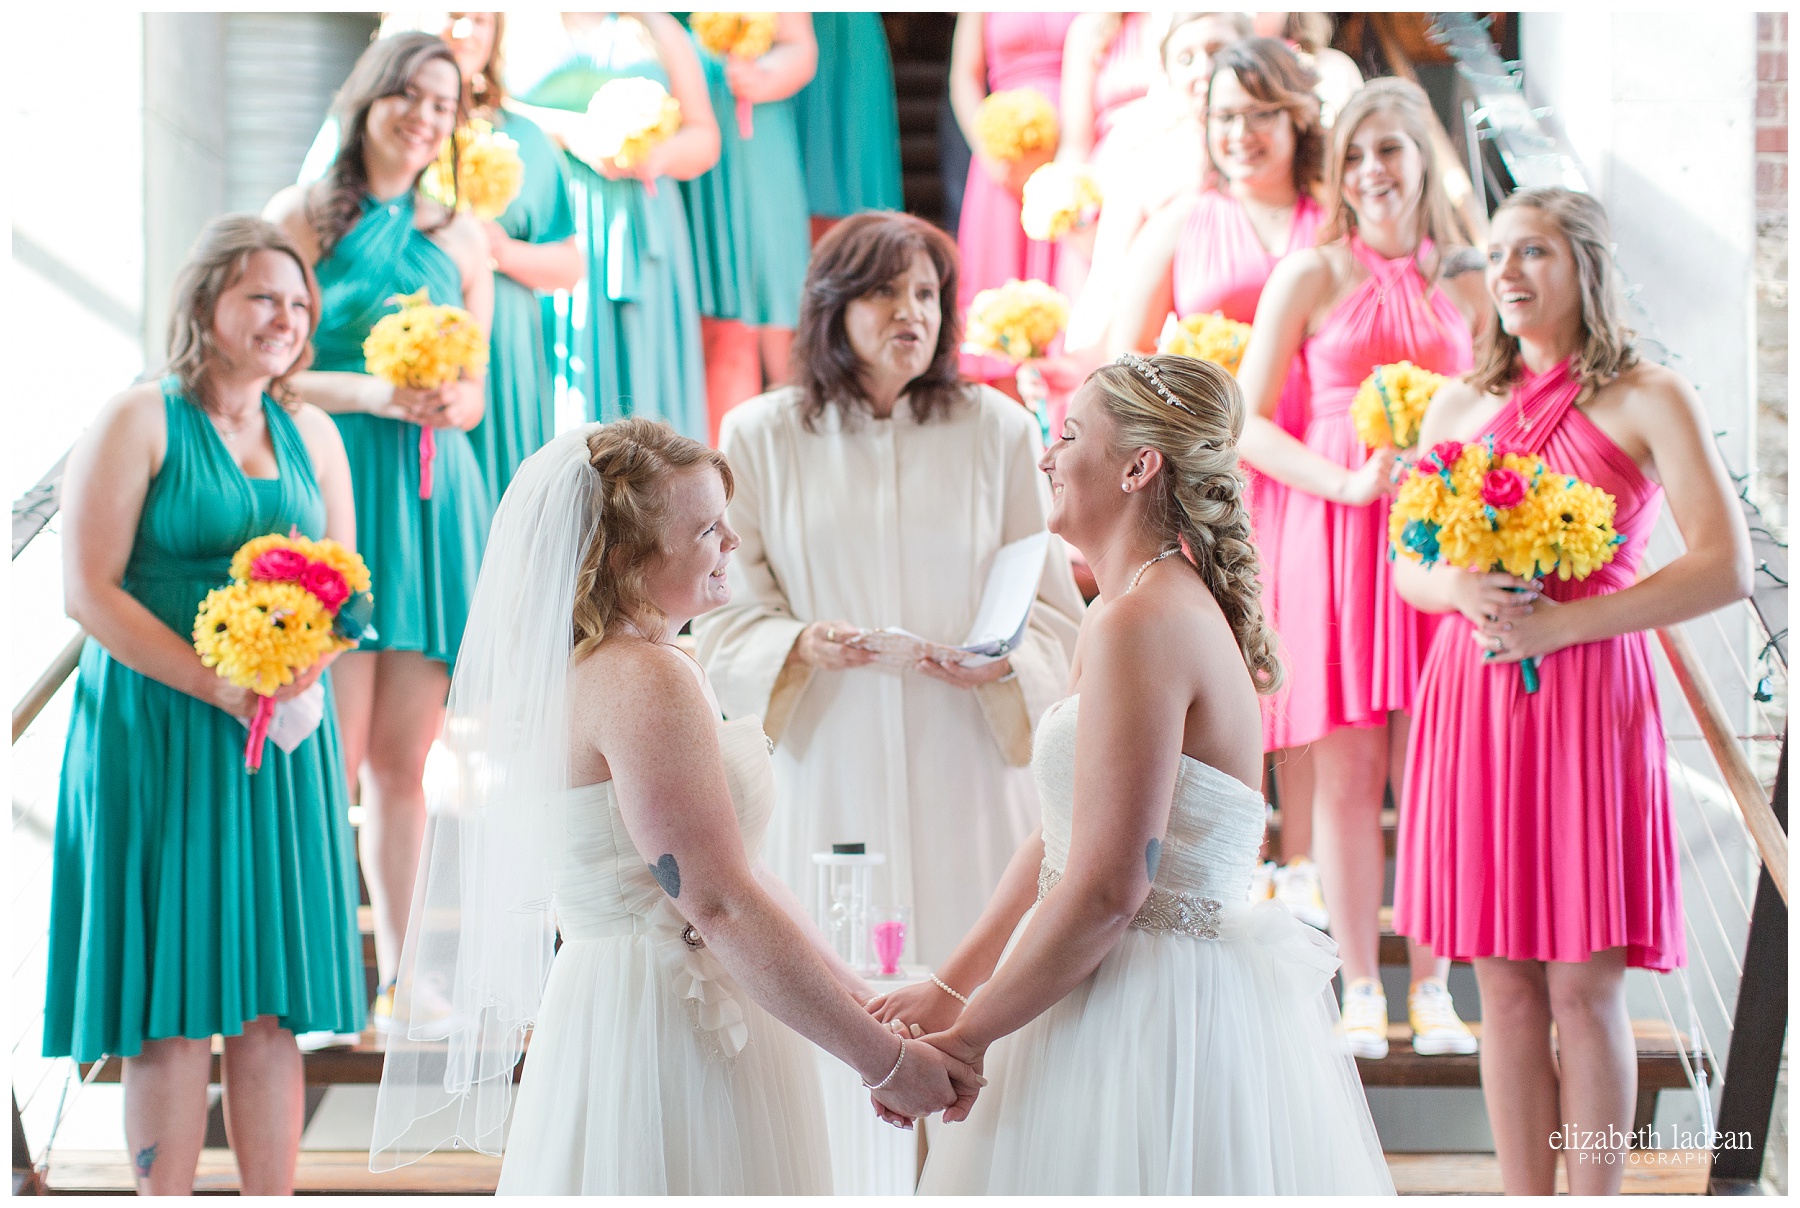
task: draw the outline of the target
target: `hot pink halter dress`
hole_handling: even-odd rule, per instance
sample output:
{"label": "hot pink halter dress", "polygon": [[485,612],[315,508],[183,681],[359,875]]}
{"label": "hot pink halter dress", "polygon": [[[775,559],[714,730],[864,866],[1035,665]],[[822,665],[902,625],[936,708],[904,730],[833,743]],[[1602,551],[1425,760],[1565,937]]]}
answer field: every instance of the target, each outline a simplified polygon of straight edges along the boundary
{"label": "hot pink halter dress", "polygon": [[[1004,284],[1009,279],[1034,279],[1055,283],[1057,245],[1027,239],[1020,224],[1020,200],[990,177],[977,158],[971,162],[958,229],[961,271],[957,303],[965,312],[977,292]],[[1059,108],[1064,39],[1076,13],[989,12],[982,17],[989,92],[1034,87]],[[962,354],[962,373],[973,380],[988,381],[1012,377],[1016,368],[1002,359]]]}
{"label": "hot pink halter dress", "polygon": [[[1437,620],[1406,605],[1394,590],[1387,554],[1388,500],[1352,508],[1297,489],[1286,496],[1263,601],[1274,619],[1287,671],[1287,687],[1265,707],[1265,743],[1271,750],[1308,744],[1342,726],[1383,726],[1390,711],[1411,709],[1419,670]],[[1472,364],[1471,338],[1465,320],[1441,287],[1429,292],[1412,256],[1386,261],[1352,235],[1349,248],[1370,275],[1328,315],[1299,351],[1297,367],[1304,367],[1311,393],[1304,443],[1316,453],[1349,469],[1361,467],[1369,452],[1355,434],[1348,408],[1359,386],[1376,366],[1406,360],[1446,376],[1462,375]],[[1432,244],[1426,239],[1416,255],[1428,257]]]}
{"label": "hot pink halter dress", "polygon": [[[1648,633],[1637,632],[1562,649],[1540,660],[1540,691],[1526,694],[1516,664],[1485,664],[1466,617],[1451,612],[1438,628],[1421,676],[1410,739],[1398,837],[1394,927],[1447,957],[1579,962],[1597,951],[1624,946],[1629,965],[1665,972],[1685,964],[1678,853],[1666,782],[1665,746]],[[1559,602],[1615,592],[1633,583],[1663,496],[1621,448],[1572,403],[1581,385],[1568,376],[1566,363],[1521,383],[1489,429],[1504,443],[1536,450],[1552,469],[1580,477],[1616,497],[1615,529],[1627,538],[1611,562],[1580,582],[1546,576],[1543,595]]]}
{"label": "hot pink halter dress", "polygon": [[[1276,255],[1265,250],[1241,202],[1225,190],[1208,190],[1201,193],[1181,232],[1172,269],[1173,300],[1178,317],[1217,312],[1237,322],[1253,323],[1262,290],[1278,261],[1295,250],[1313,247],[1324,212],[1313,198],[1304,194],[1297,200],[1286,244]],[[1279,510],[1288,488],[1246,466],[1250,482],[1249,500],[1262,560],[1267,568],[1279,535]],[[1310,391],[1302,362],[1295,360],[1277,407],[1275,422],[1298,439],[1304,439]]]}

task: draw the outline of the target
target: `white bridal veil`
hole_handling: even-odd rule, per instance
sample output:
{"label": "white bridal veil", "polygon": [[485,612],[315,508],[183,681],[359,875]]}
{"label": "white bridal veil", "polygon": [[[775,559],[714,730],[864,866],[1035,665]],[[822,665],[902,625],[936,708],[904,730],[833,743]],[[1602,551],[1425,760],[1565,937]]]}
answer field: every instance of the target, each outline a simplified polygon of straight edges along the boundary
{"label": "white bridal veil", "polygon": [[555,944],[548,854],[556,815],[551,807],[568,787],[567,689],[576,575],[599,518],[600,479],[589,463],[587,441],[599,425],[586,425],[551,442],[523,463],[493,517],[484,558],[453,676],[442,742],[454,761],[454,775],[434,787],[402,957],[371,1145],[371,1170],[389,1170],[450,1145],[499,1154],[517,1065],[539,1007]]}

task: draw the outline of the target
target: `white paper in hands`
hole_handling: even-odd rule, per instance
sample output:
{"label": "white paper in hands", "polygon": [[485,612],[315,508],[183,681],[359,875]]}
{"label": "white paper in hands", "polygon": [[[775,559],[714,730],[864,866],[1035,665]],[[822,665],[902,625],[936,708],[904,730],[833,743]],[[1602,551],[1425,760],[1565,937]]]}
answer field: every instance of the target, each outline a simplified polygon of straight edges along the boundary
{"label": "white paper in hands", "polygon": [[[291,754],[321,725],[325,704],[324,685],[316,682],[312,687],[292,698],[277,704],[267,734],[268,740],[273,742],[285,753]],[[250,719],[239,717],[240,722],[248,731]]]}
{"label": "white paper in hands", "polygon": [[846,644],[874,653],[876,663],[901,668],[911,667],[921,658],[976,667],[1004,657],[1021,644],[1041,579],[1050,533],[1042,531],[1001,547],[994,557],[974,623],[963,643],[954,647],[932,642],[899,628],[860,631]]}

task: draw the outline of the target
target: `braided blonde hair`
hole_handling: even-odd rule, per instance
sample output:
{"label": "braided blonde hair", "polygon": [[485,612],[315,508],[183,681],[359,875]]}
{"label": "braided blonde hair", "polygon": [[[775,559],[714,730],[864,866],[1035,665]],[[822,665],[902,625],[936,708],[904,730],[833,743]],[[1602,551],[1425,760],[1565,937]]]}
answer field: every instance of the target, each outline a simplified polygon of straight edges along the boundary
{"label": "braided blonde hair", "polygon": [[[1244,402],[1234,377],[1212,362],[1183,356],[1160,355],[1113,363],[1092,374],[1104,407],[1117,429],[1116,453],[1147,447],[1161,452],[1165,467],[1153,489],[1148,521],[1156,544],[1166,547],[1179,541],[1226,617],[1259,694],[1277,691],[1284,676],[1260,605],[1259,561],[1244,495],[1247,485],[1236,447],[1245,419]],[[1178,402],[1173,403],[1156,388],[1158,382]]]}
{"label": "braided blonde hair", "polygon": [[609,627],[623,620],[654,641],[663,639],[664,619],[645,596],[645,574],[649,560],[662,550],[667,520],[667,480],[676,471],[709,464],[720,473],[728,501],[734,490],[733,474],[722,453],[674,431],[667,424],[642,418],[626,418],[599,427],[588,439],[589,462],[597,475],[598,514],[592,538],[577,575],[573,616],[574,658],[578,661],[598,647]]}

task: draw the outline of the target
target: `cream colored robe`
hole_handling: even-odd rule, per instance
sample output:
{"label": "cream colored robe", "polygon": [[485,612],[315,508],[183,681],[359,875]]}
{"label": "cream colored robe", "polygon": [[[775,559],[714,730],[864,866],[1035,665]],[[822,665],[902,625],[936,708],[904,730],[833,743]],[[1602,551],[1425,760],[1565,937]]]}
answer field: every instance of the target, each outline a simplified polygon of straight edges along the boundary
{"label": "cream colored robe", "polygon": [[1036,423],[1027,411],[989,387],[971,388],[949,417],[920,424],[904,399],[888,421],[828,412],[810,433],[801,424],[796,387],[749,399],[726,416],[720,437],[737,485],[728,515],[743,540],[729,567],[733,602],[694,621],[697,650],[728,718],[760,714],[775,747],[776,810],[762,855],[809,907],[817,890],[811,855],[837,842],[862,842],[888,859],[874,877],[874,906],[911,905],[915,924],[908,958],[938,965],[972,926],[1018,845],[1038,825],[1038,805],[1029,767],[1032,729],[1046,708],[1064,694],[1082,607],[1061,542],[1052,538],[1026,639],[1010,657],[1017,679],[970,690],[878,665],[838,672],[784,666],[799,632],[813,620],[844,620],[865,628],[899,626],[930,640],[959,644],[973,622],[993,556],[1002,545],[1043,529],[1048,503]]}

